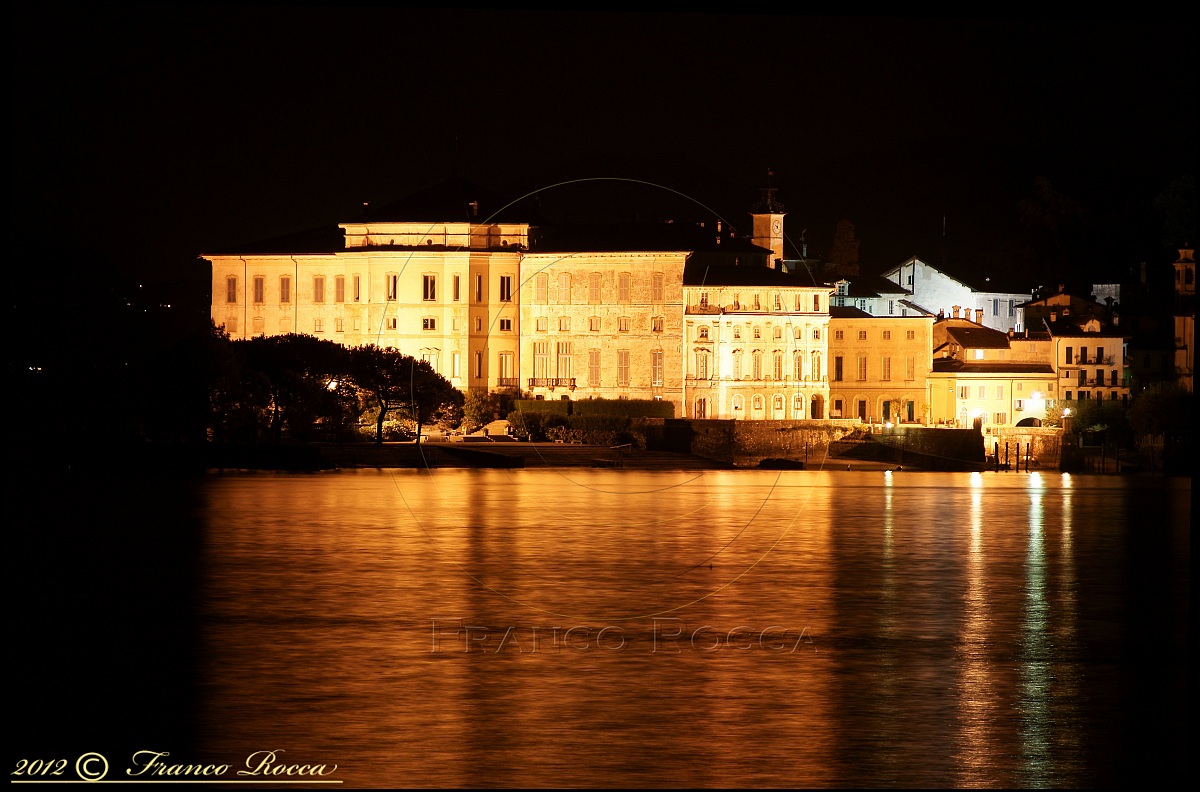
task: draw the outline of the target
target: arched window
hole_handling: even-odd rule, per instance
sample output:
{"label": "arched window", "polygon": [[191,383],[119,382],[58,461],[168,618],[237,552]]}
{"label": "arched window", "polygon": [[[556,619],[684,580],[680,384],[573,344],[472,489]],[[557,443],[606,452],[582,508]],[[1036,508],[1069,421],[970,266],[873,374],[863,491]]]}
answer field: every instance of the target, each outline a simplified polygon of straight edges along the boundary
{"label": "arched window", "polygon": [[783,336],[783,332],[782,327],[774,327],[773,335],[774,340],[781,340]]}
{"label": "arched window", "polygon": [[732,402],[733,408],[736,416],[742,412],[743,412],[744,401],[742,395],[735,395]]}
{"label": "arched window", "polygon": [[776,380],[783,380],[783,353],[777,351],[773,353],[773,378]]}
{"label": "arched window", "polygon": [[813,379],[819,381],[822,377],[822,361],[820,352],[813,352],[812,357],[811,374]]}
{"label": "arched window", "polygon": [[796,327],[794,330],[794,338],[798,341],[802,340],[802,328]]}

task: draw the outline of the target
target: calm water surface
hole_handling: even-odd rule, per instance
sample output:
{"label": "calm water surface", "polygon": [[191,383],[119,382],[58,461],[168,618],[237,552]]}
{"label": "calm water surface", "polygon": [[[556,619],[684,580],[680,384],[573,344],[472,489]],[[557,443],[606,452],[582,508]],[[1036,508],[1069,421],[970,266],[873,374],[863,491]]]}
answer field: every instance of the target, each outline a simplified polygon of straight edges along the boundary
{"label": "calm water surface", "polygon": [[298,760],[339,764],[338,777],[355,786],[1083,786],[1148,778],[1181,756],[1187,691],[1190,482],[1011,473],[503,471],[346,471],[327,475],[225,475],[206,480],[198,603],[201,687],[197,744],[218,756],[280,746]]}
{"label": "calm water surface", "polygon": [[188,482],[150,476],[21,484],[20,500],[38,503],[42,519],[12,541],[9,563],[14,665],[11,702],[18,758],[102,749],[115,758],[140,750],[171,751],[175,760],[241,763],[254,751],[277,750],[285,761],[328,765],[345,787],[587,787],[1108,786],[1163,781],[1183,772],[1188,734],[1191,481],[1178,479],[1047,474],[789,471],[656,472],[530,469],[213,474]]}

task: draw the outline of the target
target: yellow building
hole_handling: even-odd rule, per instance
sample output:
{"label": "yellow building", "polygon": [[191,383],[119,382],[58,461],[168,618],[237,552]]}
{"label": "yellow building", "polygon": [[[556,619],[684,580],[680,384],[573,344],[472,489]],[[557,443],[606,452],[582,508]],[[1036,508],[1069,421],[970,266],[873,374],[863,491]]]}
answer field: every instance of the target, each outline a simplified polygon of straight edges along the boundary
{"label": "yellow building", "polygon": [[928,380],[932,367],[932,335],[933,317],[927,315],[897,316],[874,316],[858,308],[833,307],[829,324],[831,364],[829,369],[831,409],[830,416],[836,418],[853,418],[872,423],[926,423],[930,415]]}

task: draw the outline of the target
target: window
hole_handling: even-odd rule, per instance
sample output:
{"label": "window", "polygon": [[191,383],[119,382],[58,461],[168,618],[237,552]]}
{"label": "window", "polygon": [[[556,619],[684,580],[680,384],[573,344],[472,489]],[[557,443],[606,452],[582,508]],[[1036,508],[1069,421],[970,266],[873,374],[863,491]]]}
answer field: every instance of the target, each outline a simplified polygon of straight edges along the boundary
{"label": "window", "polygon": [[618,360],[617,385],[622,387],[626,387],[630,385],[629,374],[629,368],[630,354],[629,350],[618,350],[617,356]]}
{"label": "window", "polygon": [[323,333],[325,329],[324,324],[324,318],[314,318],[314,333]]}
{"label": "window", "polygon": [[352,321],[353,331],[361,331],[361,317],[353,317]]}
{"label": "window", "polygon": [[883,340],[891,340],[891,330],[882,330],[882,336]]}
{"label": "window", "polygon": [[697,331],[697,340],[709,340],[709,331],[707,327],[699,327]]}
{"label": "window", "polygon": [[1072,399],[1072,391],[1069,390],[1064,392],[1064,400],[1067,401],[1071,401]]}
{"label": "window", "polygon": [[477,334],[482,332],[482,321],[481,317],[474,317],[474,330]]}
{"label": "window", "polygon": [[536,330],[540,332],[546,332],[548,329],[548,318],[543,316],[544,317],[537,317],[536,322]]}
{"label": "window", "polygon": [[291,276],[284,276],[280,278],[280,302],[286,304],[291,302]]}
{"label": "window", "polygon": [[601,328],[601,317],[597,316],[590,316],[589,319],[589,331],[594,332],[599,332]]}
{"label": "window", "polygon": [[986,399],[986,386],[980,385],[978,388],[978,399],[982,400]]}
{"label": "window", "polygon": [[775,293],[773,296],[773,307],[775,311],[782,311],[781,297],[779,293]]}
{"label": "window", "polygon": [[253,301],[257,304],[261,304],[265,302],[264,295],[264,287],[265,279],[261,276],[255,276],[253,283]]}
{"label": "window", "polygon": [[758,351],[755,351],[752,356],[752,376],[754,380],[763,380],[763,364],[762,353]]}
{"label": "window", "polygon": [[812,377],[816,380],[821,380],[823,376],[822,373],[822,360],[820,352],[812,352],[812,362],[811,366],[812,372]]}
{"label": "window", "polygon": [[548,286],[549,278],[547,274],[542,273],[535,276],[535,294],[534,298],[536,303],[545,305],[548,301]]}
{"label": "window", "polygon": [[344,319],[340,317],[335,318],[335,332],[341,333],[344,332]]}
{"label": "window", "polygon": [[534,343],[534,378],[541,380],[549,379],[549,351],[550,347],[549,342],[544,341]]}
{"label": "window", "polygon": [[756,292],[753,297],[753,309],[756,311],[761,310],[760,295]]}
{"label": "window", "polygon": [[1104,351],[1103,347],[1097,347],[1096,354],[1096,363],[1102,365],[1104,361]]}
{"label": "window", "polygon": [[498,378],[506,382],[501,382],[501,386],[510,385],[514,377],[515,373],[513,358],[513,353],[509,352],[499,352],[497,356],[498,368]]}
{"label": "window", "polygon": [[358,275],[353,275],[353,302],[360,302],[361,296],[361,277]]}
{"label": "window", "polygon": [[588,381],[589,386],[596,387],[600,386],[601,355],[601,350],[597,349],[589,350]]}
{"label": "window", "polygon": [[813,309],[816,313],[821,311],[821,304],[820,295],[813,295]]}
{"label": "window", "polygon": [[226,281],[226,303],[237,303],[237,277],[228,277]]}
{"label": "window", "polygon": [[1022,399],[1016,399],[1014,402],[1014,409],[1019,412],[1024,410],[1023,401]]}
{"label": "window", "polygon": [[834,330],[834,338],[836,341],[840,341],[844,340],[844,331],[840,330]]}
{"label": "window", "polygon": [[757,394],[752,397],[752,409],[756,411],[762,411],[764,402],[762,396]]}
{"label": "window", "polygon": [[998,424],[1003,424],[1007,423],[1007,412],[998,412],[993,414],[993,423]]}
{"label": "window", "polygon": [[835,367],[834,365],[833,379],[838,382],[843,381],[844,372],[843,368],[844,364],[843,356],[838,355],[834,357]]}
{"label": "window", "polygon": [[761,331],[759,327],[753,327],[753,336],[756,340],[761,338]]}
{"label": "window", "polygon": [[572,372],[572,344],[569,342],[560,342],[556,344],[557,368],[557,377],[561,379],[571,379],[573,375]]}
{"label": "window", "polygon": [[778,381],[783,379],[783,355],[779,352],[775,352],[773,355],[773,378]]}
{"label": "window", "polygon": [[479,303],[483,302],[483,276],[477,272],[475,275],[475,302]]}
{"label": "window", "polygon": [[782,414],[784,406],[783,395],[774,395],[772,401],[773,414],[778,416]]}
{"label": "window", "polygon": [[996,391],[996,399],[1004,399],[1004,386],[997,386]]}
{"label": "window", "polygon": [[735,380],[741,380],[743,375],[742,358],[742,350],[734,350],[733,355],[733,371],[732,375]]}
{"label": "window", "polygon": [[[993,316],[999,316],[999,309],[1000,299],[993,299]],[[997,421],[997,423],[1002,423],[1001,421]]]}
{"label": "window", "polygon": [[965,400],[969,399],[969,386],[960,386],[958,396],[959,399]]}
{"label": "window", "polygon": [[882,360],[882,374],[881,379],[888,382],[891,378],[891,360],[890,356],[884,356]]}
{"label": "window", "polygon": [[422,317],[422,329],[426,331],[431,331],[436,330],[436,319],[433,317]]}
{"label": "window", "polygon": [[1008,302],[1008,313],[1009,317],[1015,317],[1015,300],[1011,299]]}
{"label": "window", "polygon": [[592,304],[599,304],[601,295],[601,273],[590,273],[588,287],[588,302]]}
{"label": "window", "polygon": [[337,276],[335,279],[335,303],[345,303],[345,276]]}
{"label": "window", "polygon": [[392,330],[398,329],[398,322],[397,317],[388,317],[386,323],[387,329]]}
{"label": "window", "polygon": [[558,320],[558,330],[561,332],[570,332],[570,316],[561,316]]}
{"label": "window", "polygon": [[456,302],[460,300],[460,290],[461,280],[460,275],[454,274],[452,282],[452,300]]}
{"label": "window", "polygon": [[618,293],[617,298],[618,302],[627,303],[631,300],[631,273],[623,272],[618,274]]}
{"label": "window", "polygon": [[782,328],[780,327],[775,327],[773,331],[773,339],[778,341],[782,339],[783,335]]}
{"label": "window", "polygon": [[858,380],[863,381],[867,379],[867,357],[859,355],[858,360]]}
{"label": "window", "polygon": [[821,328],[813,328],[813,341],[821,341]]}
{"label": "window", "polygon": [[499,329],[503,332],[512,332],[512,318],[503,318],[499,320]]}
{"label": "window", "polygon": [[741,334],[740,327],[733,327],[733,339],[741,339]]}
{"label": "window", "polygon": [[799,394],[795,394],[793,402],[793,417],[797,419],[802,419],[803,417],[804,397]]}
{"label": "window", "polygon": [[237,317],[229,317],[224,324],[226,331],[232,335],[237,333],[238,329],[238,324]]}
{"label": "window", "polygon": [[500,302],[510,302],[512,297],[512,276],[505,275],[500,277],[499,281],[500,297]]}
{"label": "window", "polygon": [[867,332],[864,330],[859,330],[857,334],[858,340],[863,341],[867,339]]}
{"label": "window", "polygon": [[398,275],[394,274],[389,274],[385,277],[387,284],[387,301],[396,301],[398,294]]}
{"label": "window", "polygon": [[663,385],[663,366],[664,354],[662,350],[651,350],[651,384],[655,386],[659,386]]}
{"label": "window", "polygon": [[1064,362],[1068,365],[1072,364],[1073,360],[1073,349],[1070,345],[1065,348],[1065,355]]}
{"label": "window", "polygon": [[906,360],[906,380],[915,380],[915,358],[910,356]]}
{"label": "window", "polygon": [[894,301],[889,299],[888,304],[888,315],[894,314]]}
{"label": "window", "polygon": [[423,301],[436,301],[436,275],[423,275]]}
{"label": "window", "polygon": [[569,273],[560,273],[558,279],[558,295],[557,297],[559,304],[569,304],[571,301],[571,278]]}
{"label": "window", "polygon": [[906,330],[906,340],[911,340],[909,341],[915,340],[915,330]]}
{"label": "window", "polygon": [[480,379],[483,377],[483,355],[481,351],[476,351],[473,356],[474,372],[474,379]]}
{"label": "window", "polygon": [[797,351],[794,355],[794,378],[798,381],[804,379],[803,372],[803,354]]}
{"label": "window", "polygon": [[316,303],[325,303],[325,278],[322,276],[314,276],[313,281],[313,301]]}
{"label": "window", "polygon": [[651,328],[652,332],[660,333],[663,332],[664,324],[664,317],[652,317],[651,324]]}
{"label": "window", "polygon": [[652,287],[651,300],[654,302],[662,302],[664,298],[664,275],[661,273],[656,273],[652,275]]}
{"label": "window", "polygon": [[629,332],[630,328],[630,317],[618,317],[618,332]]}

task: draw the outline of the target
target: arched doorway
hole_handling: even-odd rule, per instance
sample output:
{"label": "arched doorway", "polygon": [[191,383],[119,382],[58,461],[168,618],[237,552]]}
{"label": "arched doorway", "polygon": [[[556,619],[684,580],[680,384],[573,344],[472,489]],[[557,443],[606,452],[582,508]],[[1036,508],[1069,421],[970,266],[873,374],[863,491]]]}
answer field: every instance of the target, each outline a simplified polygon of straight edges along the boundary
{"label": "arched doorway", "polygon": [[814,395],[811,400],[810,417],[815,420],[819,420],[824,418],[823,399],[821,395]]}

